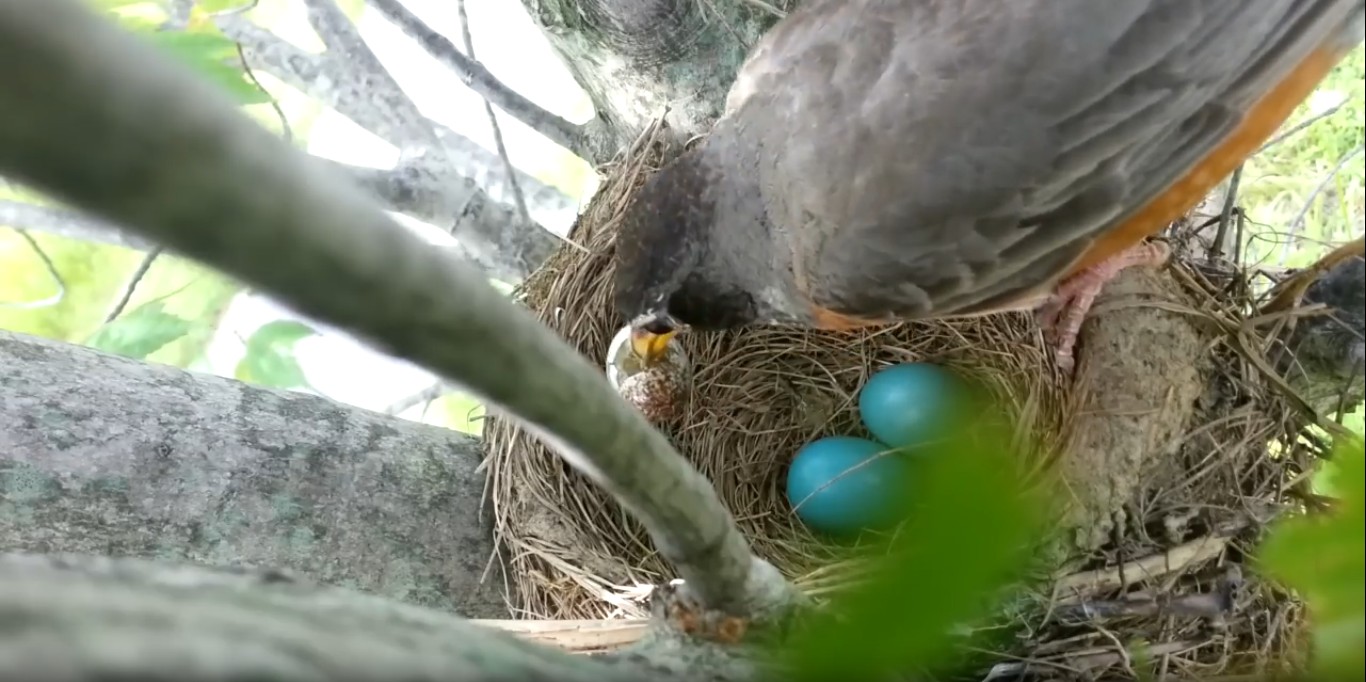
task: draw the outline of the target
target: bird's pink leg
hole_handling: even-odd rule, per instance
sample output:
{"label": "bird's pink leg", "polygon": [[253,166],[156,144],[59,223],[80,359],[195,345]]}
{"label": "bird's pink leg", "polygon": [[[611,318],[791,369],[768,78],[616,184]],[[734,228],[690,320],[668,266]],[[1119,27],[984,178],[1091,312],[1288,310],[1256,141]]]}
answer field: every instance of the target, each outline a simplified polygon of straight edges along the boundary
{"label": "bird's pink leg", "polygon": [[1145,242],[1124,251],[1063,281],[1036,314],[1046,336],[1054,346],[1058,366],[1066,373],[1070,373],[1074,365],[1074,350],[1080,328],[1101,289],[1122,271],[1136,265],[1155,267],[1165,264],[1170,256],[1170,248],[1163,242]]}

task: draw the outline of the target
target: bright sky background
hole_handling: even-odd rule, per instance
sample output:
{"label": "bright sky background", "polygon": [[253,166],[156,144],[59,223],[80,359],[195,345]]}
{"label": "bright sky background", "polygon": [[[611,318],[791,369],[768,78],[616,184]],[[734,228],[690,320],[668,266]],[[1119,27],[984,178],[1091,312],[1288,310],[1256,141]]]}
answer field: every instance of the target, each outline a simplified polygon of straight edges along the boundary
{"label": "bright sky background", "polygon": [[[545,108],[576,122],[591,116],[591,104],[518,2],[510,0],[466,0],[477,58],[501,80]],[[371,350],[341,331],[320,329],[321,335],[303,340],[295,347],[299,362],[313,388],[330,398],[378,411],[433,384],[437,379],[427,371]],[[491,126],[480,97],[376,12],[367,8],[358,24],[364,39],[424,114],[494,151]],[[555,183],[581,204],[592,194],[594,182],[588,166],[523,125],[500,113],[499,122],[512,162],[522,170]],[[207,366],[196,369],[230,377],[243,354],[243,340],[264,323],[294,317],[262,295],[242,293],[231,303],[207,352]],[[329,110],[310,128],[309,152],[356,165],[390,168],[397,160],[398,149]],[[321,45],[305,21],[303,3],[293,0],[275,0],[283,16],[268,28],[303,48],[320,51]],[[452,0],[403,0],[406,5],[432,27],[460,46],[462,42],[459,18]],[[450,239],[444,231],[412,220],[403,221],[437,243]],[[564,235],[570,223],[545,226]],[[282,94],[274,82],[261,79],[274,94]],[[416,416],[421,407],[404,414]]]}

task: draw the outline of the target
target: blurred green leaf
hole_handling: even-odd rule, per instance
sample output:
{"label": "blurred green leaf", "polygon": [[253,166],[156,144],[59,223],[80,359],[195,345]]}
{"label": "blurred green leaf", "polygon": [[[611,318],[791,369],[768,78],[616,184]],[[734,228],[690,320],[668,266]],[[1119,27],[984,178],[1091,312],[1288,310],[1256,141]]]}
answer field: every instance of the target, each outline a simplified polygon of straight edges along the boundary
{"label": "blurred green leaf", "polygon": [[191,329],[191,322],[180,317],[166,312],[161,301],[154,301],[143,305],[121,316],[99,328],[88,341],[87,345],[100,350],[138,359],[142,359],[166,345],[186,335]]}
{"label": "blurred green leaf", "polygon": [[197,6],[200,11],[211,14],[244,8],[251,5],[251,0],[199,0]]}
{"label": "blurred green leaf", "polygon": [[1038,490],[1026,491],[1022,484],[1020,463],[1013,459],[1006,434],[979,425],[957,427],[958,439],[908,454],[915,458],[907,497],[915,500],[893,544],[878,549],[871,579],[841,594],[831,605],[831,613],[817,618],[795,634],[782,654],[802,680],[880,679],[891,673],[934,668],[944,664],[962,638],[953,631],[975,624],[1008,597],[1007,589],[1023,576],[1030,564],[1030,553],[1042,537],[1045,508]]}
{"label": "blurred green leaf", "polygon": [[[91,0],[96,8],[112,15],[121,26],[145,39],[225,90],[243,105],[267,103],[272,98],[249,78],[241,65],[236,42],[222,34],[211,20],[212,13],[244,6],[242,0],[205,0],[194,6],[188,26],[182,30],[162,30],[166,17],[162,2],[143,0]],[[123,11],[131,8],[145,11]]]}
{"label": "blurred green leaf", "polygon": [[295,321],[283,320],[265,324],[248,338],[246,352],[236,368],[235,375],[240,380],[280,388],[293,388],[307,386],[306,378],[294,355],[294,347],[299,340],[317,334],[311,327]]}
{"label": "blurred green leaf", "polygon": [[271,101],[269,95],[247,78],[245,72],[235,63],[238,59],[237,43],[217,32],[213,24],[207,24],[205,29],[193,31],[159,31],[145,34],[150,41],[202,75],[225,89],[242,104],[259,104]]}
{"label": "blurred green leaf", "polygon": [[1361,679],[1366,672],[1366,578],[1366,449],[1360,439],[1344,438],[1339,443],[1334,454],[1330,485],[1337,496],[1337,504],[1330,512],[1287,519],[1273,529],[1260,551],[1260,562],[1265,573],[1296,591],[1304,598],[1311,615],[1314,647],[1314,676],[1319,679]]}
{"label": "blurred green leaf", "polygon": [[95,9],[103,11],[112,11],[121,9],[133,5],[150,4],[159,6],[162,4],[161,0],[87,0]]}

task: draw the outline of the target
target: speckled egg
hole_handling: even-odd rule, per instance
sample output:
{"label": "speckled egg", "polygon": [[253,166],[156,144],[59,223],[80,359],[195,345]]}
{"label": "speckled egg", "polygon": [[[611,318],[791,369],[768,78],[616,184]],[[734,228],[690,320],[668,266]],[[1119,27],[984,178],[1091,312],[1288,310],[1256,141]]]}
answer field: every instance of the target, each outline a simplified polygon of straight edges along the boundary
{"label": "speckled egg", "polygon": [[623,379],[618,389],[619,394],[629,403],[638,409],[651,423],[662,424],[671,422],[682,416],[686,405],[686,386],[679,379],[677,373],[660,368],[649,368]]}

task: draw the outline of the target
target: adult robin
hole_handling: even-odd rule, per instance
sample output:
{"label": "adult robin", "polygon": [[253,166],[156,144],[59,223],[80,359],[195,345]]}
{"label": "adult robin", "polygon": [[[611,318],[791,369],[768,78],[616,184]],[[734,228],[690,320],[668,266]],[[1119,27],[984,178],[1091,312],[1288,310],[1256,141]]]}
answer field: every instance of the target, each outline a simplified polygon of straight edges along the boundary
{"label": "adult robin", "polygon": [[1362,42],[1366,0],[1023,0],[807,0],[762,37],[738,72],[723,115],[706,139],[647,180],[623,218],[616,239],[615,303],[632,327],[632,349],[648,363],[661,356],[676,333],[687,328],[719,331],[757,323],[840,329],[1016,310],[1036,310],[1063,366],[1069,368],[1079,325],[1103,284],[1128,265],[1165,263],[1166,247],[1145,240],[1185,213],[1265,141],[1346,53]]}

